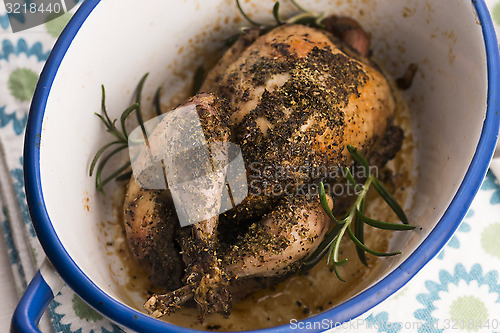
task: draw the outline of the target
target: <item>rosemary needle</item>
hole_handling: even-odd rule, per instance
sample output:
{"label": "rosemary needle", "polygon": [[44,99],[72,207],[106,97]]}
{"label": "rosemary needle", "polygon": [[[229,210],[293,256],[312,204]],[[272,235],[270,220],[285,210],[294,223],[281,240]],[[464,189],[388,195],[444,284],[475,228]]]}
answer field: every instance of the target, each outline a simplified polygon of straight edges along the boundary
{"label": "rosemary needle", "polygon": [[250,18],[244,11],[242,8],[239,0],[236,0],[236,3],[239,10],[242,15],[245,19],[246,20],[252,25],[262,27],[260,26],[264,26],[262,24],[258,23]]}
{"label": "rosemary needle", "polygon": [[277,24],[280,25],[282,24],[282,22],[279,16],[279,12],[280,4],[279,2],[276,2],[273,8],[273,15],[275,19]]}
{"label": "rosemary needle", "polygon": [[148,137],[148,135],[144,125],[144,122],[142,117],[141,104],[141,98],[143,87],[149,73],[146,73],[142,78],[139,83],[137,88],[136,99],[136,104],[138,104],[137,108],[136,109],[136,113],[137,119],[143,133],[143,135],[147,145],[149,146]]}
{"label": "rosemary needle", "polygon": [[161,106],[161,100],[160,102],[161,90],[163,88],[159,87],[158,87],[155,94],[154,99],[154,103],[155,109],[157,116],[161,116],[163,112],[162,113]]}
{"label": "rosemary needle", "polygon": [[290,0],[291,2],[299,11],[304,12],[309,12],[301,6],[294,0]]}

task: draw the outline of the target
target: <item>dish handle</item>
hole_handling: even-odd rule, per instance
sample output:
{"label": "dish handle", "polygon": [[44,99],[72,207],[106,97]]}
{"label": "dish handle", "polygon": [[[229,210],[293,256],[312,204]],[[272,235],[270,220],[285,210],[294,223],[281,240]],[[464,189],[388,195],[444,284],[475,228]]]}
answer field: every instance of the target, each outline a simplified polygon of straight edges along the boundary
{"label": "dish handle", "polygon": [[48,259],[46,257],[44,262],[31,281],[28,286],[18,304],[14,312],[11,323],[10,333],[39,333],[38,324],[49,303],[65,284]]}

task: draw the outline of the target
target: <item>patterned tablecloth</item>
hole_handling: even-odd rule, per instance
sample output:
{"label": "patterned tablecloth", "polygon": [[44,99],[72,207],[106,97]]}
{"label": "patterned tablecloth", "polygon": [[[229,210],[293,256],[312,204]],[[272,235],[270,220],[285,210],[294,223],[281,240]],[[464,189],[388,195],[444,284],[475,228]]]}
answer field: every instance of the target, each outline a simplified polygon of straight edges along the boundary
{"label": "patterned tablecloth", "polygon": [[[490,170],[467,216],[456,233],[439,255],[423,268],[421,272],[397,293],[364,315],[333,330],[368,332],[444,332],[448,331],[487,332],[500,332],[500,185]],[[71,17],[71,13],[32,29],[12,34],[4,7],[0,6],[0,206],[0,218],[1,230],[6,242],[17,291],[21,294],[43,259],[44,254],[33,230],[25,199],[22,165],[22,152],[23,138],[30,102],[40,72],[60,32]],[[69,287],[64,287],[51,304],[41,328],[46,331],[65,332],[122,332],[120,328],[89,307]],[[500,23],[500,0],[487,0],[498,30]],[[482,322],[481,328],[472,324]]]}

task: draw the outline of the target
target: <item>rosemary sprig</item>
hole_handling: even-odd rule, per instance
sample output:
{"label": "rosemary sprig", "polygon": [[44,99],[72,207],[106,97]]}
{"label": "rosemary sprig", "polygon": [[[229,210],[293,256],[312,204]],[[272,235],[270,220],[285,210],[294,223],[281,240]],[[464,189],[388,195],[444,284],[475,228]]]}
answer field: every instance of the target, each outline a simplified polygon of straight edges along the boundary
{"label": "rosemary sprig", "polygon": [[[117,154],[128,147],[128,141],[129,135],[126,130],[126,122],[131,113],[136,111],[136,115],[146,140],[147,138],[146,131],[144,125],[141,109],[141,96],[143,87],[148,74],[147,72],[141,79],[136,90],[136,102],[132,105],[123,111],[120,117],[120,127],[116,125],[118,119],[111,120],[106,109],[106,97],[104,85],[101,86],[102,90],[101,108],[103,114],[94,113],[102,122],[106,128],[107,132],[114,136],[114,140],[106,144],[97,151],[91,163],[89,170],[89,177],[95,173],[96,188],[105,195],[104,186],[112,180],[123,180],[130,177],[131,173],[129,170],[131,163],[130,159],[104,179],[102,179],[102,174],[105,167],[110,160]],[[154,101],[156,105],[157,112],[161,112],[159,104],[160,88],[157,89]]]}
{"label": "rosemary sprig", "polygon": [[[357,197],[354,203],[348,211],[344,218],[337,220],[328,206],[323,182],[319,184],[319,196],[322,207],[325,212],[330,218],[334,225],[332,229],[325,237],[311,257],[304,264],[304,269],[316,265],[327,254],[327,265],[332,262],[335,273],[341,281],[346,282],[340,275],[337,268],[343,265],[347,262],[347,258],[339,261],[339,253],[340,243],[343,237],[346,233],[356,246],[359,259],[363,264],[367,265],[366,253],[381,257],[399,255],[401,251],[385,253],[373,250],[366,246],[364,242],[364,224],[384,230],[412,230],[416,226],[409,225],[407,217],[402,208],[376,177],[371,172],[368,162],[358,150],[349,144],[347,148],[351,156],[368,175],[364,184],[362,185],[357,184],[349,168],[345,168],[345,177],[348,185],[356,191]],[[365,214],[366,197],[371,185],[374,187],[379,194],[400,219],[404,224],[384,222],[369,218]],[[354,222],[354,231],[351,229]]]}
{"label": "rosemary sprig", "polygon": [[[286,24],[299,24],[324,29],[324,26],[323,22],[326,17],[325,13],[306,10],[294,0],[289,0],[297,9],[299,13],[285,20],[281,19],[279,14],[280,6],[280,2],[278,1],[273,5],[272,12],[273,16],[277,24],[272,25],[260,23],[250,18],[243,9],[241,5],[240,0],[236,0],[236,4],[239,11],[243,17],[251,26],[259,28],[262,32],[266,32],[279,25]],[[226,45],[229,46],[233,45],[234,43],[249,27],[241,27],[241,33],[229,37],[226,41]]]}

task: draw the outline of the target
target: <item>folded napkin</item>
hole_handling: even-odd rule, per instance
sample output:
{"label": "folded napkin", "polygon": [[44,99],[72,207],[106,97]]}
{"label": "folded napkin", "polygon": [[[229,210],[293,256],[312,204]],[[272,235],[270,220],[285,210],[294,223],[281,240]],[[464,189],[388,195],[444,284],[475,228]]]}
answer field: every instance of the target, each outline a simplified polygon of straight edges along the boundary
{"label": "folded napkin", "polygon": [[[500,332],[500,283],[499,279],[500,259],[500,187],[493,173],[489,172],[466,218],[455,235],[436,258],[428,264],[404,287],[391,297],[360,317],[337,327],[332,331],[387,332],[445,332],[453,330],[484,332]],[[57,37],[70,17],[70,13],[35,28],[15,34],[11,31],[5,9],[0,5],[0,133],[0,214],[1,230],[6,242],[16,289],[21,294],[43,260],[45,255],[36,237],[30,218],[25,198],[22,164],[23,137],[31,98],[41,70]],[[68,287],[64,287],[51,304],[40,326],[43,331],[88,333],[123,332],[118,326],[92,309]],[[500,23],[500,0],[490,0],[487,1],[497,25]],[[336,323],[322,323],[324,330],[334,327]]]}

